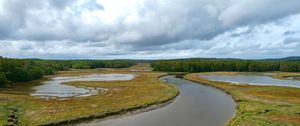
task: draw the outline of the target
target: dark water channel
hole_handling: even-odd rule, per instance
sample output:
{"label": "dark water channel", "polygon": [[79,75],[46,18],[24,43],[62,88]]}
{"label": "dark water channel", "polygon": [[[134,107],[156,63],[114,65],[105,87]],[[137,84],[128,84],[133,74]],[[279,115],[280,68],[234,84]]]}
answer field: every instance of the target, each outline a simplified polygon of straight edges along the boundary
{"label": "dark water channel", "polygon": [[175,76],[165,76],[160,79],[176,85],[180,92],[179,96],[170,104],[164,107],[153,110],[146,112],[112,119],[102,120],[97,120],[87,123],[79,124],[85,126],[220,126],[224,125],[231,119],[232,119],[235,113],[235,107],[236,105],[232,97],[226,94],[222,91],[212,87],[206,86],[182,79],[178,78],[175,78]]}

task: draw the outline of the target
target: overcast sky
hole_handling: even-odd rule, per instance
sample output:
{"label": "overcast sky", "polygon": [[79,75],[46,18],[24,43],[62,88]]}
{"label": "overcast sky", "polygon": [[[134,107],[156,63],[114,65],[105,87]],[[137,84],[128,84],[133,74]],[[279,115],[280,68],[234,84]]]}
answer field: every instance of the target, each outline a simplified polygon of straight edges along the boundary
{"label": "overcast sky", "polygon": [[5,57],[22,58],[65,59],[147,59],[182,58],[197,57],[238,58],[274,58],[300,55],[300,0],[0,0],[0,55]]}

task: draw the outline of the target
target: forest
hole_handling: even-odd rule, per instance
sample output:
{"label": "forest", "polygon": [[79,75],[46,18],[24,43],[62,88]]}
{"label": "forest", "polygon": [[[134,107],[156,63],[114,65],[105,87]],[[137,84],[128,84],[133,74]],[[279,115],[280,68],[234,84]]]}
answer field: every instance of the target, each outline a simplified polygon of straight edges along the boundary
{"label": "forest", "polygon": [[83,69],[104,68],[123,68],[131,66],[133,64],[131,61],[123,60],[50,60],[28,59],[18,59],[4,58],[0,57],[0,87],[5,87],[17,82],[25,82],[34,80],[42,78],[45,75],[49,75],[54,73],[57,71],[67,70],[72,69]]}
{"label": "forest", "polygon": [[25,82],[34,80],[42,78],[45,75],[49,75],[54,73],[58,71],[74,69],[83,69],[106,68],[125,68],[130,66],[138,62],[149,62],[154,69],[154,71],[181,72],[201,72],[224,71],[251,72],[264,72],[271,71],[294,72],[300,72],[300,60],[289,61],[291,60],[247,60],[225,59],[189,59],[167,60],[148,61],[144,60],[51,60],[29,59],[20,59],[4,58],[0,57],[0,87],[5,87],[17,82]]}
{"label": "forest", "polygon": [[157,61],[151,64],[155,71],[181,72],[210,72],[217,71],[248,72],[264,72],[271,71],[292,72],[300,72],[300,61],[291,61],[269,60],[245,60],[225,59],[187,59],[183,60],[163,60]]}

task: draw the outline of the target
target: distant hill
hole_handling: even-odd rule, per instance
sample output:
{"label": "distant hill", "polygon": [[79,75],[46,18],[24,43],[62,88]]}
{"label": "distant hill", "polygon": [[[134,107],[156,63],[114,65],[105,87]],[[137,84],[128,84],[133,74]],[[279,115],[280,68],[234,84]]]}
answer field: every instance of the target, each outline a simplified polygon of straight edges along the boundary
{"label": "distant hill", "polygon": [[[300,61],[300,56],[288,56],[290,57],[279,58],[275,58],[257,59],[251,59],[233,58],[200,58],[202,57],[196,58],[190,58],[172,59],[108,59],[108,61],[126,61],[138,63],[152,63],[156,61],[163,60],[179,60],[183,61],[190,60],[194,61],[201,60],[255,60],[260,61],[264,60],[275,61],[273,60],[280,61]],[[62,61],[93,61],[102,60],[100,59],[67,59],[65,60]],[[31,58],[22,58],[25,60],[61,60],[59,59],[49,59]],[[5,58],[7,57],[0,56],[0,60],[1,58]],[[14,59],[13,57],[12,59]],[[104,60],[105,62],[105,59]]]}
{"label": "distant hill", "polygon": [[300,60],[300,56],[293,56],[289,57],[282,58],[279,60]]}
{"label": "distant hill", "polygon": [[299,60],[300,62],[300,56],[289,56],[291,57],[287,57],[275,59],[265,59],[268,60],[276,60],[289,61],[298,61]]}

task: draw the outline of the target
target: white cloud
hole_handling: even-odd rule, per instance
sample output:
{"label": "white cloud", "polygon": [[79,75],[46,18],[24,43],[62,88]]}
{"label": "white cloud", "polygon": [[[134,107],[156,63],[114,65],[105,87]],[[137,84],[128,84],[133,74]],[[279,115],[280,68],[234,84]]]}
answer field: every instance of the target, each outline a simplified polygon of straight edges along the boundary
{"label": "white cloud", "polygon": [[246,58],[277,57],[297,54],[299,49],[299,32],[300,24],[299,20],[300,2],[296,0],[186,0],[82,0],[32,0],[28,3],[21,0],[0,0],[0,55],[21,58],[27,57],[42,58],[72,58],[170,58],[201,57],[233,57]]}

